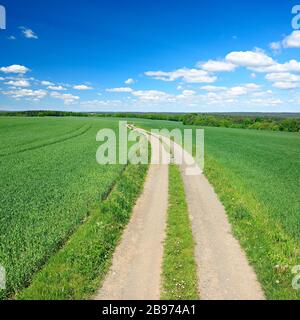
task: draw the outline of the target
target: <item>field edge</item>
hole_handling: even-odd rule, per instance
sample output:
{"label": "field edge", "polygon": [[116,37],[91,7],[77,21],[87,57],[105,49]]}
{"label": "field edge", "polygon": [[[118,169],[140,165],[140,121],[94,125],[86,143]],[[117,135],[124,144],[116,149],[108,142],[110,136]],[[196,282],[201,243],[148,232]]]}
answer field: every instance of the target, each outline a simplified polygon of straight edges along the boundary
{"label": "field edge", "polygon": [[104,279],[111,264],[113,253],[121,237],[124,228],[127,224],[130,218],[132,209],[135,203],[142,191],[145,179],[148,169],[148,165],[128,165],[125,170],[122,176],[117,182],[107,199],[101,203],[99,208],[93,210],[93,211],[85,223],[79,227],[62,249],[52,256],[42,270],[35,275],[30,286],[17,294],[15,298],[18,300],[87,300],[91,298],[98,288]]}

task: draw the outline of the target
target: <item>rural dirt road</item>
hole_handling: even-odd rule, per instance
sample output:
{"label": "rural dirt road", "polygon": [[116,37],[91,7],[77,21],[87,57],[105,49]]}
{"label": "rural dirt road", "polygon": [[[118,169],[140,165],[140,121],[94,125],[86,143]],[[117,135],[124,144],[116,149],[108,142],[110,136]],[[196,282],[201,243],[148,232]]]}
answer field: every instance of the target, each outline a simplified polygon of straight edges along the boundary
{"label": "rural dirt road", "polygon": [[[181,165],[181,171],[185,187],[186,197],[187,203],[192,225],[193,236],[196,243],[195,252],[195,256],[198,269],[199,288],[201,300],[264,300],[264,294],[258,281],[255,272],[249,264],[246,256],[239,243],[232,234],[231,226],[224,208],[204,174],[189,175],[188,172],[197,172],[194,167],[198,167],[198,172],[201,170],[191,156],[177,144],[173,144],[173,153],[179,156],[183,154],[183,162]],[[161,138],[165,143],[170,144],[169,138]]]}
{"label": "rural dirt road", "polygon": [[[191,156],[177,144],[173,144],[173,154],[179,157],[185,155],[185,161],[180,165],[185,188],[187,202],[192,225],[193,236],[196,243],[195,252],[195,257],[198,268],[199,288],[200,297],[204,300],[264,300],[264,295],[255,273],[251,267],[239,243],[234,237],[224,208],[213,189]],[[134,209],[132,218],[124,233],[122,240],[115,252],[111,269],[96,297],[97,300],[130,300],[135,299],[139,300],[150,299],[156,300],[160,298],[161,278],[161,270],[163,255],[163,243],[165,235],[168,201],[168,163],[170,156],[163,147],[163,164],[150,165],[149,173],[145,183],[144,191]],[[151,140],[152,150],[152,159],[158,159],[158,152],[161,138],[163,145],[170,145],[170,141],[167,137],[152,136]],[[149,137],[148,133],[141,129],[135,129],[141,132]],[[190,176],[191,172],[199,174]]]}
{"label": "rural dirt road", "polygon": [[[163,242],[165,238],[165,233],[168,203],[168,164],[164,164],[168,155],[157,139],[152,139],[152,161],[159,164],[150,165],[148,175],[145,183],[144,190],[133,211],[132,217],[123,235],[121,242],[114,253],[112,266],[106,278],[102,287],[98,292],[95,298],[97,300],[159,300],[161,288],[161,269],[163,257]],[[158,154],[159,150],[163,151],[162,155]],[[163,161],[159,161],[162,157],[166,157]]]}

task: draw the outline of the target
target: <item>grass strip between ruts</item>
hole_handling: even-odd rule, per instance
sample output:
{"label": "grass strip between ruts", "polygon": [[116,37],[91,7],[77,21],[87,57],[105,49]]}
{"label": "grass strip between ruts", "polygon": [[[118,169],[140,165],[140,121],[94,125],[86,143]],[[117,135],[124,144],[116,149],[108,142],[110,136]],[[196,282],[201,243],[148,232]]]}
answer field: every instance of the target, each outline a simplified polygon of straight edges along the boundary
{"label": "grass strip between ruts", "polygon": [[186,200],[184,186],[179,167],[175,165],[170,165],[169,170],[169,203],[166,238],[164,245],[164,256],[162,277],[163,281],[163,285],[161,298],[164,300],[194,300],[199,299],[198,288],[197,268],[194,256],[194,250],[195,244],[193,238]]}

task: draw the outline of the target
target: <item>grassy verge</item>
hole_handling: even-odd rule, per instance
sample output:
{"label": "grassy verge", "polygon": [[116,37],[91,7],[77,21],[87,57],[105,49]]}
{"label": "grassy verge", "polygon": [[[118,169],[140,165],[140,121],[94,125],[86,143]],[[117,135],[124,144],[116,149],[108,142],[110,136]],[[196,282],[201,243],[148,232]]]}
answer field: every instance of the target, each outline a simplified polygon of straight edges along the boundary
{"label": "grassy verge", "polygon": [[[300,290],[293,289],[292,282],[296,275],[292,271],[294,267],[300,265],[300,214],[300,205],[299,198],[300,186],[299,182],[300,168],[300,135],[291,133],[219,128],[205,128],[205,147],[206,151],[205,164],[205,173],[225,207],[236,237],[240,242],[256,272],[267,298],[276,300],[285,299],[300,299]],[[187,128],[196,129],[197,127],[190,127],[163,121],[137,121],[136,125],[147,129],[156,128],[183,129]]]}
{"label": "grassy verge", "polygon": [[168,218],[167,235],[164,246],[163,277],[163,290],[161,298],[164,300],[190,300],[199,299],[198,290],[196,264],[194,258],[194,244],[185,196],[185,193],[183,183],[178,166],[171,165],[169,171],[169,201]]}
{"label": "grassy verge", "polygon": [[70,239],[66,245],[56,254],[50,258],[48,262],[42,270],[36,274],[30,286],[18,294],[16,298],[23,300],[75,300],[88,299],[92,296],[103,280],[110,266],[113,253],[125,226],[129,220],[132,209],[142,189],[147,170],[147,165],[129,165],[107,199],[100,204],[100,209],[94,209],[88,219]]}
{"label": "grassy verge", "polygon": [[292,281],[295,276],[291,271],[294,266],[300,265],[299,247],[292,237],[285,231],[280,223],[270,218],[271,214],[267,206],[257,200],[256,196],[245,186],[244,182],[231,172],[221,165],[213,158],[207,157],[205,173],[214,187],[226,209],[228,215],[235,235],[239,240],[256,272],[265,292],[267,299],[276,300],[300,300],[300,291],[293,289]]}

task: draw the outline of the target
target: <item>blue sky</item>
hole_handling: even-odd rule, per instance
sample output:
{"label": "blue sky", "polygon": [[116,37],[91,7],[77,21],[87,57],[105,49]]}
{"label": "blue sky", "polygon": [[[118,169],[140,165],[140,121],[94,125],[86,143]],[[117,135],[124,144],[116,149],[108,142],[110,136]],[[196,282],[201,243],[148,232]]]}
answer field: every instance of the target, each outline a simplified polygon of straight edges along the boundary
{"label": "blue sky", "polygon": [[147,111],[204,112],[227,111],[300,112],[300,31],[292,29],[292,8],[298,2],[285,0],[275,1],[205,1],[177,0],[151,1],[49,0],[0,0],[0,4],[6,7],[7,29],[0,31],[0,110],[14,110],[41,109],[87,111]]}

